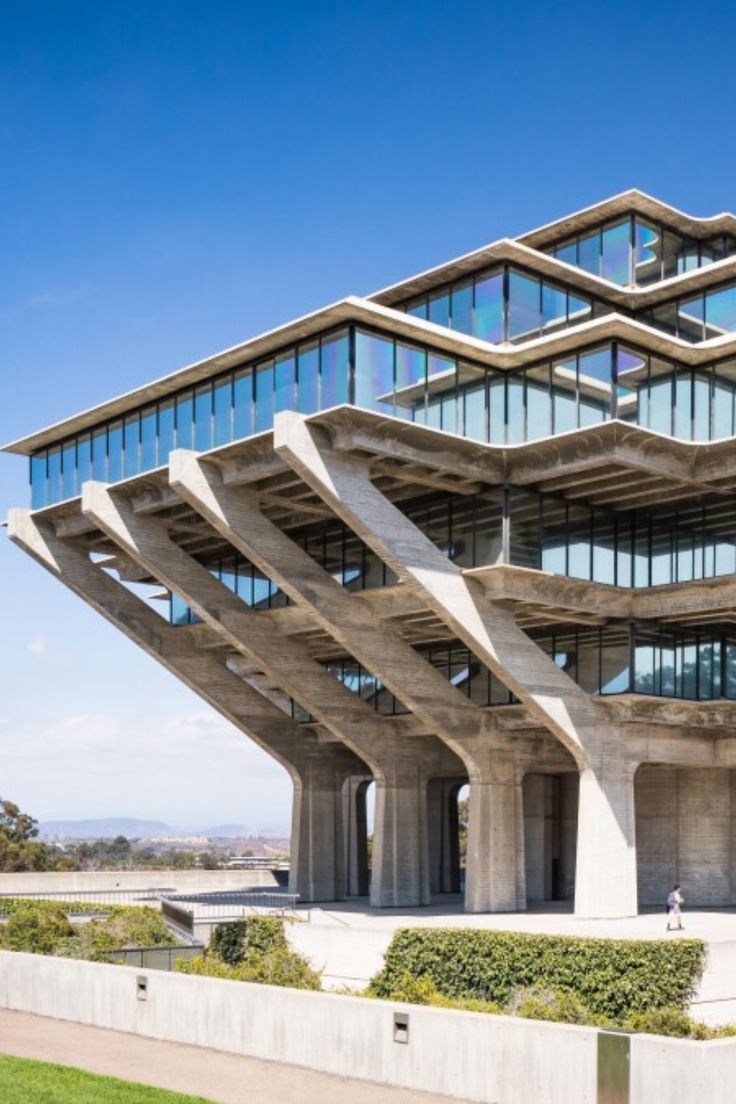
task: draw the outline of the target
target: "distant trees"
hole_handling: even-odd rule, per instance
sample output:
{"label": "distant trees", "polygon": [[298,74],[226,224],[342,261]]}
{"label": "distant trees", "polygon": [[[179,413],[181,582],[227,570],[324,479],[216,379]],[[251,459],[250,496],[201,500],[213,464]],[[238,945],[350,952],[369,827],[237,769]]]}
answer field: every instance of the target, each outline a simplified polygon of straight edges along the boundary
{"label": "distant trees", "polygon": [[0,799],[0,872],[6,873],[13,872],[40,871],[72,869],[71,865],[57,848],[38,841],[38,825],[36,820],[28,814],[21,811],[17,805],[6,799]]}

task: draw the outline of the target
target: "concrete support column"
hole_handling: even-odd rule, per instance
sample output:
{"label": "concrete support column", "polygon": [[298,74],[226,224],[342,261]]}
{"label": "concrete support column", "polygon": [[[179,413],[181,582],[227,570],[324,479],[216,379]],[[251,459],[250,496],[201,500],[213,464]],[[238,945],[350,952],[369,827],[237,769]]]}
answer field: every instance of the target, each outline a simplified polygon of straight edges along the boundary
{"label": "concrete support column", "polygon": [[346,872],[344,837],[342,829],[344,773],[336,762],[323,759],[308,761],[298,772],[293,791],[291,857],[292,863],[289,881],[290,892],[300,893],[301,900],[313,902],[338,900],[345,898]]}
{"label": "concrete support column", "polygon": [[470,780],[469,817],[466,868],[466,912],[498,912],[523,910],[526,906],[525,882],[522,775],[513,757],[498,753],[491,756],[481,772]]}
{"label": "concrete support column", "polygon": [[367,791],[372,779],[352,776],[346,781],[343,791],[343,801],[346,863],[347,863],[346,888],[348,896],[368,896],[370,884],[368,857],[367,802]]}
{"label": "concrete support column", "polygon": [[526,873],[525,885],[528,902],[540,902],[545,899],[546,847],[546,813],[545,776],[538,774],[528,774],[523,782],[524,826],[524,849]]}
{"label": "concrete support column", "polygon": [[580,783],[575,898],[575,915],[580,918],[622,918],[637,915],[637,878],[634,777],[638,764],[620,749],[600,751],[593,759],[593,765],[580,771]]}
{"label": "concrete support column", "polygon": [[430,903],[426,790],[427,782],[417,763],[409,764],[396,763],[392,769],[376,780],[375,815],[370,902],[373,907],[419,906]]}
{"label": "concrete support column", "polygon": [[460,888],[458,792],[463,784],[456,779],[433,779],[429,781],[427,798],[428,814],[430,877],[431,893],[460,893]]}

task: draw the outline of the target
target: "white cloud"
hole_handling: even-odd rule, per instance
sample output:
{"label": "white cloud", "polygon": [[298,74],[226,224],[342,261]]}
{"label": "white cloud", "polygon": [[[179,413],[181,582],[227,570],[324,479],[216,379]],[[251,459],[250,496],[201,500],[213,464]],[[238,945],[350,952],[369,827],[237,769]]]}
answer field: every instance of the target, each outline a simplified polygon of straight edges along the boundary
{"label": "white cloud", "polygon": [[67,667],[71,666],[71,660],[69,656],[62,652],[52,649],[46,636],[42,633],[37,633],[28,643],[26,647],[28,652],[35,657],[40,660],[56,666]]}

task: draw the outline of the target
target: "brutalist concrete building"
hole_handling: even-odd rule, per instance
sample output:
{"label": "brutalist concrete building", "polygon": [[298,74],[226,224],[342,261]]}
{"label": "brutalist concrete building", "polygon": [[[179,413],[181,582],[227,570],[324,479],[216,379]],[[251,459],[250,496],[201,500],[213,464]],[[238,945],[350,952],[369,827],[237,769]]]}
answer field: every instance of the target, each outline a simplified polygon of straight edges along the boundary
{"label": "brutalist concrete building", "polygon": [[[547,900],[572,900],[580,917],[627,917],[682,881],[693,905],[736,905],[736,218],[694,218],[633,190],[515,239],[505,239],[365,298],[350,297],[7,446],[30,457],[32,508],[10,511],[10,538],[285,766],[294,783],[291,888],[309,901],[368,893],[376,906],[419,905],[461,888],[456,795],[469,782],[469,822],[464,891],[469,912],[516,910]],[[376,786],[372,868],[369,873],[365,805],[368,784]]]}

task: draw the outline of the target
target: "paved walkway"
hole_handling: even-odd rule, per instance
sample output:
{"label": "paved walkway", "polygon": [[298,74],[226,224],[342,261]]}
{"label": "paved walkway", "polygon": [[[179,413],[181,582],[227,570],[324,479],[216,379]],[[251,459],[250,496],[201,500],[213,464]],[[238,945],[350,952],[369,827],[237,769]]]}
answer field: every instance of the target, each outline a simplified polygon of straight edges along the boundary
{"label": "paved walkway", "polygon": [[203,1097],[218,1104],[314,1104],[447,1104],[454,1098],[389,1087],[317,1072],[299,1067],[229,1054],[197,1047],[148,1039],[137,1036],[19,1012],[0,1010],[0,1053],[74,1066],[88,1071]]}

